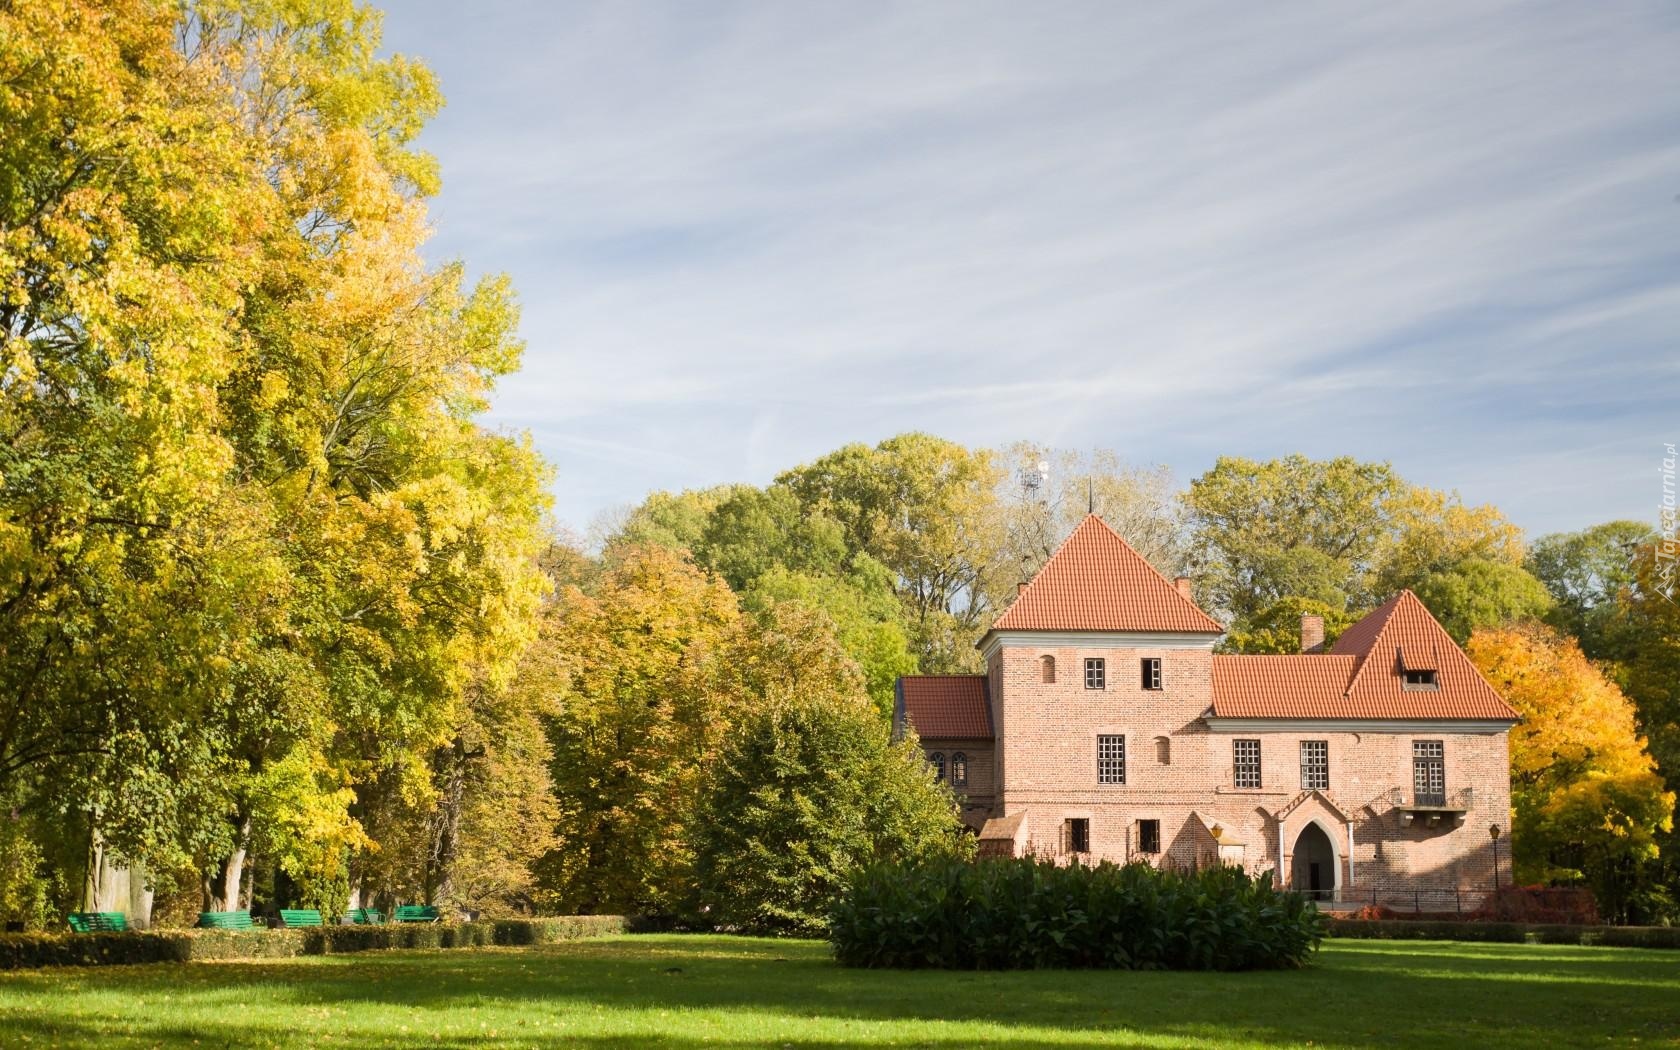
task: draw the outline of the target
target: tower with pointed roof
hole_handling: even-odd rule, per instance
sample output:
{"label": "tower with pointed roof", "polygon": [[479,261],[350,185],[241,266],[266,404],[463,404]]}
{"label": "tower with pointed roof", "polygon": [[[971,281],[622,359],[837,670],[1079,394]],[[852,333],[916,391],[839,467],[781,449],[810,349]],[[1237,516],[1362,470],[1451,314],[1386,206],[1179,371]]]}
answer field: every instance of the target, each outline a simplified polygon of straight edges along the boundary
{"label": "tower with pointed roof", "polygon": [[985,674],[909,676],[898,683],[897,730],[914,729],[938,774],[952,783],[985,854],[1188,865],[1224,863],[1267,872],[1335,907],[1378,903],[1442,912],[1470,907],[1493,887],[1496,859],[1509,845],[1508,731],[1518,718],[1414,594],[1404,590],[1344,632],[1327,651],[1262,656],[1215,653],[1223,627],[1195,603],[1187,580],[1165,578],[1095,513],[1080,523],[979,641]]}

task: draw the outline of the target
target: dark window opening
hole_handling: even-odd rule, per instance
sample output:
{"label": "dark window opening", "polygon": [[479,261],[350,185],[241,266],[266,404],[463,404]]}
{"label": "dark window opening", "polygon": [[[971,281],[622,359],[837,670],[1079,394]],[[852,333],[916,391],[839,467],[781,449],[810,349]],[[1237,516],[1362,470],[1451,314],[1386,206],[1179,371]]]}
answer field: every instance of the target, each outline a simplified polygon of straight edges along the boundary
{"label": "dark window opening", "polygon": [[1239,788],[1259,789],[1262,785],[1260,740],[1256,739],[1238,739],[1233,741],[1234,775],[1234,787]]}
{"label": "dark window opening", "polygon": [[1159,690],[1163,689],[1162,680],[1162,662],[1160,658],[1146,658],[1141,661],[1141,685],[1144,690]]}
{"label": "dark window opening", "polygon": [[1084,662],[1085,685],[1086,689],[1105,689],[1105,661],[1101,658],[1087,658]]}
{"label": "dark window opening", "polygon": [[1404,670],[1402,673],[1404,689],[1421,690],[1434,690],[1439,688],[1437,672],[1433,670]]}
{"label": "dark window opening", "polygon": [[1151,819],[1138,821],[1139,835],[1138,833],[1139,852],[1147,854],[1156,854],[1160,852],[1160,821]]}
{"label": "dark window opening", "polygon": [[1098,784],[1125,784],[1125,737],[1121,735],[1099,735],[1097,739]]}
{"label": "dark window opening", "polygon": [[1071,818],[1066,821],[1066,839],[1068,852],[1081,854],[1090,852],[1089,818]]}
{"label": "dark window opening", "polygon": [[928,760],[933,767],[936,780],[944,780],[946,776],[946,768],[945,757],[942,752],[934,752],[929,755]]}
{"label": "dark window opening", "polygon": [[968,782],[967,759],[965,753],[958,752],[951,755],[950,766],[950,777],[952,785],[956,787],[965,787]]}

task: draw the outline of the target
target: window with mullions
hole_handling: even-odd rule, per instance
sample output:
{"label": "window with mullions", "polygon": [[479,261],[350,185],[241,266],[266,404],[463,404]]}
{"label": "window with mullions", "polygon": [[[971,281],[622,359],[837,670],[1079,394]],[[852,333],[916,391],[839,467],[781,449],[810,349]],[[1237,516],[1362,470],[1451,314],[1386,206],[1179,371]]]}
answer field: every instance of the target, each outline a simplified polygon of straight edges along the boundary
{"label": "window with mullions", "polygon": [[1415,804],[1422,806],[1444,806],[1446,799],[1444,772],[1444,742],[1439,740],[1416,740],[1414,744],[1414,784]]}
{"label": "window with mullions", "polygon": [[952,755],[950,761],[950,780],[953,787],[966,787],[968,782],[967,759],[965,753],[957,752]]}
{"label": "window with mullions", "polygon": [[1327,790],[1329,786],[1328,761],[1328,741],[1307,740],[1300,743],[1301,770],[1301,788],[1308,790]]}
{"label": "window with mullions", "polygon": [[946,775],[946,766],[945,757],[942,752],[935,752],[928,755],[928,760],[934,769],[936,780],[944,780]]}
{"label": "window with mullions", "polygon": [[1087,658],[1084,662],[1085,688],[1090,689],[1105,689],[1105,660],[1101,658]]}
{"label": "window with mullions", "polygon": [[1097,753],[1098,783],[1103,784],[1124,784],[1126,775],[1125,764],[1125,737],[1121,735],[1099,735],[1097,739]]}
{"label": "window with mullions", "polygon": [[1260,740],[1256,739],[1235,739],[1233,743],[1234,773],[1234,786],[1238,788],[1259,789],[1262,785],[1261,754]]}

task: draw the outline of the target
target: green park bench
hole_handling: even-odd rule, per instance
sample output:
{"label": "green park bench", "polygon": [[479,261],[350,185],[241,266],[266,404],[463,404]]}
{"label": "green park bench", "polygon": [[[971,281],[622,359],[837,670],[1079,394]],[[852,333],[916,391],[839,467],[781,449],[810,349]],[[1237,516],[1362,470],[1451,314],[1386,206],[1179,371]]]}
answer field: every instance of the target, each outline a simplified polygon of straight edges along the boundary
{"label": "green park bench", "polygon": [[377,925],[385,922],[381,910],[370,908],[356,908],[349,911],[348,917],[353,925]]}
{"label": "green park bench", "polygon": [[310,927],[318,927],[324,924],[321,911],[313,909],[280,909],[279,914],[283,926],[287,928]]}
{"label": "green park bench", "polygon": [[217,929],[248,930],[253,928],[253,922],[249,911],[231,911],[227,912],[200,912],[197,927],[204,929]]}
{"label": "green park bench", "polygon": [[73,931],[79,933],[104,932],[122,932],[128,929],[125,913],[116,912],[77,912],[68,914],[68,923]]}
{"label": "green park bench", "polygon": [[393,918],[397,923],[432,923],[439,922],[441,917],[439,910],[436,906],[423,905],[403,905],[396,908]]}

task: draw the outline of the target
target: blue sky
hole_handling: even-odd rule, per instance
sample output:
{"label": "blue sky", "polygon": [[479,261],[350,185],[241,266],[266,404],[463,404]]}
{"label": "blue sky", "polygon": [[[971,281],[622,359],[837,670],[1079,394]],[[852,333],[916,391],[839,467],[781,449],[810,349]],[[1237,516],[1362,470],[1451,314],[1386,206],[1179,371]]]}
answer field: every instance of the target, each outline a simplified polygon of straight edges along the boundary
{"label": "blue sky", "polygon": [[1294,452],[1391,460],[1407,478],[1497,505],[1534,534],[1623,516],[1655,522],[1662,443],[1680,440],[1680,13],[1674,3],[1311,5],[1056,3],[474,3],[386,0],[385,43],[437,70],[450,104],[422,138],[444,168],[431,255],[513,275],[524,306],[525,369],[497,395],[494,423],[529,431],[556,468],[556,515],[576,527],[653,489],[765,480],[839,445],[921,428],[974,446],[1028,439],[1071,448],[1111,447],[1138,464],[1167,463],[1184,482],[1224,454],[1266,457]]}

